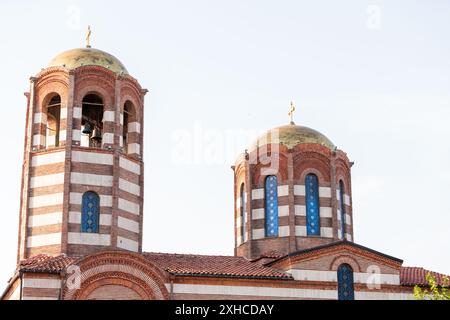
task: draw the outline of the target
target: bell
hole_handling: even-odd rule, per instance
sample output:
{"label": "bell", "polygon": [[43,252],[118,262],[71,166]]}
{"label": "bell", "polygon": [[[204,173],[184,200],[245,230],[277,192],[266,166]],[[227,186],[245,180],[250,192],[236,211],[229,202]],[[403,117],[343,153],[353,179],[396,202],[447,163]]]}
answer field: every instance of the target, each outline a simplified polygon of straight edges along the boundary
{"label": "bell", "polygon": [[90,122],[86,122],[84,126],[84,128],[82,132],[84,134],[90,135],[92,132],[93,127],[91,123]]}
{"label": "bell", "polygon": [[98,142],[100,142],[102,140],[102,136],[101,131],[99,128],[95,127],[92,133],[91,141],[92,140]]}

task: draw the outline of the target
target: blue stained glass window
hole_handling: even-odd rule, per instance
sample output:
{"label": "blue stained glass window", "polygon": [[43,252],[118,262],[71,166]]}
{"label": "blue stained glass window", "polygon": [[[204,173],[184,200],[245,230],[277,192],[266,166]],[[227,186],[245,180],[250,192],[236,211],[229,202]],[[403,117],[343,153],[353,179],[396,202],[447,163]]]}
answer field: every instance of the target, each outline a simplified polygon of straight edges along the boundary
{"label": "blue stained glass window", "polygon": [[319,192],[318,179],[316,175],[312,174],[308,174],[305,179],[305,186],[306,194],[305,192],[306,210],[306,217],[307,231],[307,235],[320,235],[320,230],[319,207]]}
{"label": "blue stained glass window", "polygon": [[346,215],[345,208],[344,197],[345,191],[344,184],[342,180],[339,181],[340,200],[339,198],[340,206],[340,207],[341,227],[341,236],[344,240],[345,236],[345,213]]}
{"label": "blue stained glass window", "polygon": [[81,211],[82,209],[81,226],[81,232],[92,233],[98,233],[98,226],[100,210],[100,200],[98,195],[95,192],[89,191],[84,193],[82,197],[82,206]]}
{"label": "blue stained glass window", "polygon": [[242,183],[240,192],[241,210],[241,224],[242,222],[241,231],[241,236],[244,242],[247,240],[246,223],[247,214],[246,213],[246,202],[245,185],[243,184]]}
{"label": "blue stained glass window", "polygon": [[265,229],[266,237],[274,237],[278,236],[278,202],[277,187],[278,185],[276,176],[267,176],[265,183]]}
{"label": "blue stained glass window", "polygon": [[337,272],[338,280],[338,299],[341,300],[354,300],[354,292],[353,275],[353,271],[351,267],[347,264],[341,264],[338,268]]}

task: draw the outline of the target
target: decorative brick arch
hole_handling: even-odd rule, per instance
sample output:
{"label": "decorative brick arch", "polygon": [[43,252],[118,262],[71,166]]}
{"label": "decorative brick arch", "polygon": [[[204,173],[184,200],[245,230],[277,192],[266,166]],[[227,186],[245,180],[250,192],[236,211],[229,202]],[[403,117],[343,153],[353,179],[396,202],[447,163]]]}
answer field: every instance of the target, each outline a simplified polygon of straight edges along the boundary
{"label": "decorative brick arch", "polygon": [[301,174],[297,182],[298,183],[304,185],[305,183],[306,176],[309,174],[313,174],[317,176],[319,182],[319,186],[324,186],[328,184],[329,186],[329,182],[326,181],[324,177],[323,171],[313,167],[305,169],[301,172]]}
{"label": "decorative brick arch", "polygon": [[114,97],[106,90],[100,86],[86,86],[78,92],[77,97],[77,101],[79,102],[80,108],[83,103],[83,99],[88,95],[92,94],[97,96],[101,98],[103,103],[104,108],[105,112],[107,110],[114,110],[113,101],[114,101]]}
{"label": "decorative brick arch", "polygon": [[[251,166],[252,187],[264,187],[266,178],[272,175],[277,176],[278,182],[280,184],[286,184],[288,181],[288,169],[287,171],[288,163],[288,158],[286,154],[282,151],[278,152],[273,152],[269,150],[269,154],[265,160],[270,159],[276,161],[277,163],[275,167],[276,170],[267,170],[268,169],[272,169],[271,167],[272,163],[266,164],[259,162],[260,158],[258,158],[258,163]],[[268,171],[263,174],[263,170],[266,170]],[[261,147],[257,150],[259,151],[263,147]]]}
{"label": "decorative brick arch", "polygon": [[315,151],[303,151],[295,156],[293,160],[294,164],[294,180],[299,183],[303,184],[305,179],[306,175],[310,173],[314,173],[318,178],[321,185],[329,184],[331,180],[330,173],[331,169],[330,160],[329,156],[323,154]]}
{"label": "decorative brick arch", "polygon": [[83,99],[87,94],[94,93],[101,97],[106,110],[115,110],[115,81],[116,77],[113,72],[97,66],[84,66],[76,69],[75,74],[75,103],[81,105]]}
{"label": "decorative brick arch", "polygon": [[60,96],[62,105],[65,106],[67,105],[67,89],[63,84],[59,83],[53,83],[53,84],[46,87],[44,87],[40,88],[37,94],[39,101],[38,106],[36,111],[42,112],[46,112],[46,108],[51,99],[55,96],[58,95]]}
{"label": "decorative brick arch", "polygon": [[242,162],[237,165],[236,165],[234,169],[235,173],[236,187],[237,185],[236,192],[236,196],[240,195],[239,194],[239,189],[241,184],[244,183],[245,183],[245,160],[242,161]]}
{"label": "decorative brick arch", "polygon": [[139,105],[136,104],[134,99],[128,97],[124,99],[122,100],[124,101],[120,102],[120,113],[123,113],[125,108],[126,103],[130,103],[133,109],[134,113],[134,118],[132,122],[141,122],[141,116],[140,109]]}
{"label": "decorative brick arch", "polygon": [[349,195],[350,195],[350,190],[349,175],[346,174],[339,170],[336,175],[337,187],[338,190],[340,181],[342,181],[344,185],[345,193]]}
{"label": "decorative brick arch", "polygon": [[85,285],[82,291],[80,291],[76,297],[77,300],[88,300],[97,288],[98,289],[103,286],[114,285],[121,286],[130,289],[135,293],[143,300],[157,300],[158,298],[152,290],[148,290],[148,285],[140,279],[129,274],[120,272],[104,272],[106,273],[101,273],[96,276],[91,277],[85,281]]}
{"label": "decorative brick arch", "polygon": [[[165,285],[168,275],[145,258],[138,254],[124,251],[104,251],[86,257],[70,265],[79,267],[80,285],[79,289],[73,289],[66,285],[64,286],[63,295],[63,299],[68,300],[79,300],[88,299],[90,294],[100,287],[108,285],[122,286],[132,290],[141,298],[147,300],[165,300],[170,297]],[[76,273],[68,272],[66,276],[65,283],[71,284]]]}
{"label": "decorative brick arch", "polygon": [[68,93],[68,76],[66,72],[59,70],[52,70],[49,72],[40,74],[37,79],[35,88],[36,108],[33,112],[46,112],[46,107],[51,98],[56,95],[60,95],[62,106],[67,105]]}
{"label": "decorative brick arch", "polygon": [[330,266],[330,270],[335,271],[337,271],[340,265],[343,264],[347,264],[351,266],[353,270],[353,272],[360,272],[361,268],[357,261],[352,257],[348,255],[340,255],[333,260]]}
{"label": "decorative brick arch", "polygon": [[142,100],[138,93],[141,88],[136,85],[127,83],[127,84],[122,87],[120,93],[120,112],[123,112],[123,109],[126,102],[129,101],[132,103],[135,110],[136,116],[136,121],[137,121],[141,122],[143,113],[142,114],[143,109]]}
{"label": "decorative brick arch", "polygon": [[124,103],[124,99],[136,100],[132,102],[138,107],[142,109],[143,107],[143,95],[145,95],[145,92],[137,81],[137,80],[132,77],[128,75],[122,75],[117,78],[122,82],[120,90],[121,102]]}
{"label": "decorative brick arch", "polygon": [[336,180],[338,184],[341,179],[343,181],[346,194],[350,195],[351,193],[351,166],[346,156],[339,154],[337,159],[336,162]]}

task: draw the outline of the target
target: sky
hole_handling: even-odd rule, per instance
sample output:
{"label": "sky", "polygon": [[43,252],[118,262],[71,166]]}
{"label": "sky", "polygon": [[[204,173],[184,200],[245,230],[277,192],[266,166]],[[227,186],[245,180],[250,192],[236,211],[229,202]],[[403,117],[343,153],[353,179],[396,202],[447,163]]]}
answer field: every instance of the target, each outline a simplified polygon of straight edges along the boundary
{"label": "sky", "polygon": [[[354,239],[357,243],[402,259],[405,266],[419,266],[450,275],[450,58],[450,2],[444,0],[428,1],[345,0],[341,1],[266,1],[258,0],[198,1],[6,1],[0,3],[0,91],[3,103],[0,109],[4,137],[0,165],[0,200],[2,204],[0,230],[0,249],[2,253],[0,268],[0,284],[5,285],[15,269],[26,102],[23,93],[29,90],[29,77],[38,73],[57,53],[85,45],[85,31],[88,24],[92,27],[91,46],[115,54],[148,92],[145,103],[144,159],[145,163],[144,239],[144,251],[233,255],[233,173],[230,167],[238,156],[262,131],[288,123],[289,102],[294,101],[297,107],[295,122],[321,131],[355,162],[352,173]],[[189,138],[180,142],[180,136]]]}

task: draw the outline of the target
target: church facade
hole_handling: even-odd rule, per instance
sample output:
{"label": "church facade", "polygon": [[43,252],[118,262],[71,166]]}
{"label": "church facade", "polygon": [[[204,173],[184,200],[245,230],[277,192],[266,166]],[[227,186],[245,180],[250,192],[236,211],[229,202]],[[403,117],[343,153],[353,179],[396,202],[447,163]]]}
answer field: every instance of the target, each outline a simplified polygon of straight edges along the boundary
{"label": "church facade", "polygon": [[[426,285],[425,276],[428,271],[418,267],[403,267],[402,260],[354,243],[351,179],[352,163],[345,152],[336,148],[332,142],[318,131],[291,122],[287,125],[270,130],[239,156],[232,168],[234,175],[234,229],[235,247],[233,256],[193,255],[145,252],[142,246],[144,171],[143,155],[144,97],[147,92],[116,57],[88,46],[67,51],[55,57],[46,68],[30,79],[30,91],[26,93],[27,109],[21,194],[17,263],[17,268],[2,295],[2,299],[40,300],[89,299],[412,299],[412,286]],[[440,282],[444,275],[433,273]]]}

